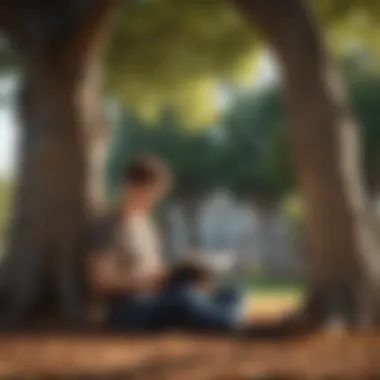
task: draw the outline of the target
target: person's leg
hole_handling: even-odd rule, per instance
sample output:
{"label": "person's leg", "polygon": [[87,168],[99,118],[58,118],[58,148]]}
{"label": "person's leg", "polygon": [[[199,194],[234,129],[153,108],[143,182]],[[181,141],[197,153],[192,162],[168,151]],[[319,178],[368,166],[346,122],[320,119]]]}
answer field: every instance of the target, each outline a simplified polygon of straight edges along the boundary
{"label": "person's leg", "polygon": [[219,307],[223,309],[225,313],[233,315],[237,319],[243,318],[244,310],[244,303],[245,299],[244,292],[238,287],[227,286],[225,287],[220,287],[215,290],[212,294],[214,301]]}
{"label": "person's leg", "polygon": [[217,296],[209,292],[201,290],[195,286],[187,285],[168,290],[163,297],[162,307],[167,310],[167,315],[174,317],[170,321],[178,327],[186,329],[209,331],[233,331],[240,326],[241,318],[240,296],[230,293],[224,293],[222,298],[222,292]]}
{"label": "person's leg", "polygon": [[157,304],[157,297],[152,294],[146,294],[142,295],[138,295],[134,296],[122,297],[112,302],[110,309],[110,314],[109,323],[112,328],[120,329],[130,331],[138,331],[138,332],[151,330],[154,326],[154,321],[155,311]]}

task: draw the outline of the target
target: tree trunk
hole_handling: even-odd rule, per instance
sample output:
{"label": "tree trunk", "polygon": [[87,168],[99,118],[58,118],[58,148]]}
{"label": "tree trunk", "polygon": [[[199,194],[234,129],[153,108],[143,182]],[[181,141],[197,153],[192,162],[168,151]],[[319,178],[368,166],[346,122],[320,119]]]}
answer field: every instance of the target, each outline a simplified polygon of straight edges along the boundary
{"label": "tree trunk", "polygon": [[89,70],[86,88],[84,96],[86,113],[88,119],[86,123],[87,128],[86,133],[86,138],[87,144],[86,148],[89,171],[87,185],[87,192],[89,196],[91,216],[97,216],[105,212],[106,204],[106,196],[105,165],[107,152],[109,132],[106,118],[105,117],[102,103],[99,96],[101,84],[101,72],[98,64],[91,70]]}
{"label": "tree trunk", "polygon": [[5,275],[9,299],[8,310],[12,318],[23,313],[36,302],[43,290],[50,289],[57,291],[56,298],[60,303],[64,312],[73,316],[79,311],[78,286],[74,268],[81,251],[86,223],[84,142],[78,105],[73,95],[78,91],[78,83],[74,80],[69,80],[62,69],[37,61],[26,75],[20,97],[20,122],[23,130],[22,153],[14,216]]}
{"label": "tree trunk", "polygon": [[373,325],[380,322],[380,315],[378,286],[379,282],[378,243],[368,208],[368,200],[363,187],[363,181],[359,160],[356,124],[342,94],[340,83],[333,70],[315,21],[305,1],[299,0],[286,1],[268,0],[233,0],[256,25],[274,48],[282,66],[291,120],[289,130],[296,169],[302,194],[306,201],[307,209],[307,222],[311,245],[310,265],[312,284],[312,293],[303,314],[311,325],[320,325],[337,313],[352,326]]}
{"label": "tree trunk", "polygon": [[[54,2],[42,12],[39,5],[32,3],[26,8],[12,8],[15,22],[7,33],[24,58],[25,72],[19,98],[19,113],[22,132],[21,156],[18,185],[9,247],[2,270],[1,280],[3,301],[1,316],[4,323],[12,323],[31,318],[35,311],[50,312],[68,322],[79,322],[85,314],[84,301],[85,280],[84,275],[84,259],[88,213],[86,139],[88,132],[92,127],[98,111],[93,105],[100,105],[97,92],[89,97],[89,91],[95,89],[92,82],[95,78],[93,69],[97,64],[111,16],[118,0],[99,0],[83,2]],[[54,22],[58,13],[60,17],[59,22]]]}

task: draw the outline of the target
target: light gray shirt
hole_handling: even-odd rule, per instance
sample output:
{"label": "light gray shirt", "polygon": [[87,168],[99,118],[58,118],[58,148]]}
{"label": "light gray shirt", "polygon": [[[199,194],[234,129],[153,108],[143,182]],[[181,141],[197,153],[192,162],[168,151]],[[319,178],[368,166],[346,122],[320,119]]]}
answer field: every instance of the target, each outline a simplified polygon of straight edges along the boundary
{"label": "light gray shirt", "polygon": [[121,266],[125,267],[125,273],[130,277],[134,277],[139,278],[160,272],[164,266],[161,243],[155,224],[149,215],[136,213],[127,217],[119,213],[115,214],[99,223],[93,233],[93,238],[94,250],[105,250],[110,252],[110,254],[115,255]]}
{"label": "light gray shirt", "polygon": [[117,241],[120,251],[120,255],[125,258],[126,262],[129,263],[128,274],[134,277],[139,278],[159,273],[163,268],[162,251],[159,237],[155,226],[149,215],[141,214],[135,214],[123,219],[119,226]]}

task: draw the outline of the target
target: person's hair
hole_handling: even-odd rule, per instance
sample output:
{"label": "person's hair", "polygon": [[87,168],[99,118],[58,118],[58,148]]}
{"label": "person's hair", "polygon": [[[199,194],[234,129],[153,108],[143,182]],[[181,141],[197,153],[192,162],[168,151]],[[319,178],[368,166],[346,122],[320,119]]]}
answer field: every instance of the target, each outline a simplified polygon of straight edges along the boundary
{"label": "person's hair", "polygon": [[179,285],[190,284],[197,284],[214,280],[215,274],[210,265],[203,261],[195,259],[188,260],[181,262],[174,266],[174,267],[169,274],[167,280],[167,286],[170,287]]}
{"label": "person's hair", "polygon": [[171,176],[168,168],[161,160],[154,156],[150,155],[140,156],[135,158],[131,161],[124,174],[124,182],[132,185],[141,186],[152,186],[159,185],[170,186],[171,182]]}

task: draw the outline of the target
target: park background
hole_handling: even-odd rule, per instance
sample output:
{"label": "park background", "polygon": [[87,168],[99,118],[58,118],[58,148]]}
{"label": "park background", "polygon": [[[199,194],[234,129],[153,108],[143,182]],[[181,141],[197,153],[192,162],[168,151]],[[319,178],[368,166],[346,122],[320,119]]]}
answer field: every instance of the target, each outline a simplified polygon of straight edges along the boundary
{"label": "park background", "polygon": [[[203,252],[215,260],[232,257],[240,263],[232,273],[256,292],[274,295],[279,308],[298,302],[307,267],[308,240],[303,221],[303,207],[294,176],[285,118],[281,71],[270,49],[249,29],[233,9],[218,1],[212,1],[206,6],[201,2],[186,2],[180,6],[169,0],[133,3],[130,13],[123,13],[117,31],[112,35],[105,59],[105,78],[103,82],[103,102],[96,105],[107,115],[105,120],[100,111],[91,134],[88,152],[92,170],[89,193],[95,215],[102,213],[117,202],[123,171],[131,157],[140,153],[154,153],[163,158],[174,172],[176,180],[174,190],[156,212],[165,245],[165,251],[169,259],[177,258],[190,250]],[[380,102],[379,49],[376,38],[380,31],[377,22],[377,5],[367,2],[318,1],[313,4],[326,33],[328,44],[340,69],[354,113],[359,121],[366,183],[376,215],[380,187]],[[9,47],[6,40],[1,40],[0,95],[0,240],[1,253],[5,250],[17,169],[20,136],[15,99],[22,70],[16,56]]]}
{"label": "park background", "polygon": [[[273,317],[297,305],[309,279],[312,287],[290,326],[291,335],[324,327],[337,312],[350,330],[379,327],[378,214],[380,150],[379,108],[379,31],[380,3],[375,0],[258,0],[202,1],[150,0],[125,2],[119,13],[101,62],[102,39],[111,23],[106,22],[117,0],[76,1],[4,0],[0,5],[0,26],[16,43],[17,53],[5,37],[0,42],[1,84],[0,140],[1,184],[1,249],[4,260],[0,277],[5,303],[0,313],[46,328],[50,321],[59,331],[45,337],[24,335],[0,340],[1,373],[72,373],[81,368],[91,371],[147,367],[156,370],[163,361],[178,363],[171,354],[184,347],[187,366],[215,371],[224,378],[234,371],[247,374],[296,369],[304,380],[306,374],[329,374],[328,378],[363,378],[365,370],[377,379],[379,343],[375,335],[316,336],[316,342],[308,339],[261,345],[257,339],[246,343],[187,337],[141,340],[91,340],[78,333],[66,341],[59,329],[78,319],[77,259],[85,251],[80,243],[88,213],[82,198],[85,167],[82,152],[86,155],[88,167],[87,199],[93,219],[118,204],[123,169],[135,153],[153,152],[166,160],[177,178],[173,192],[155,211],[165,241],[168,260],[198,249],[217,261],[231,254],[239,263],[225,280],[242,282],[253,294],[252,309],[255,316]],[[29,312],[37,303],[48,301],[43,305],[57,313],[57,319],[34,319]],[[361,160],[358,171],[355,138],[356,119],[360,135]],[[47,283],[58,300],[44,297]],[[336,66],[343,82],[330,77]],[[289,124],[285,104],[287,100],[293,119]],[[275,48],[279,62],[267,45],[265,39]],[[314,13],[322,28],[314,26]]]}

